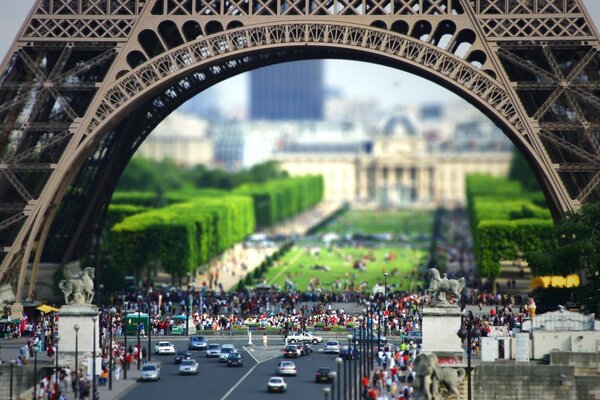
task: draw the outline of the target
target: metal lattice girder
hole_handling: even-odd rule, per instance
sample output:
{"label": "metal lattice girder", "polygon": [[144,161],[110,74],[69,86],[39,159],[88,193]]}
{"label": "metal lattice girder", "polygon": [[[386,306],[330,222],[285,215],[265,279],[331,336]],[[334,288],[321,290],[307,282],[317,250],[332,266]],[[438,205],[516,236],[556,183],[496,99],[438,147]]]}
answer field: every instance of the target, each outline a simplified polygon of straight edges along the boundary
{"label": "metal lattice girder", "polygon": [[[8,282],[17,276],[17,297],[21,298],[30,261],[35,272],[46,243],[51,243],[44,255],[51,261],[66,262],[79,256],[97,227],[121,171],[144,138],[171,111],[202,90],[239,73],[275,63],[311,58],[341,58],[368,61],[411,71],[438,82],[471,102],[498,124],[532,162],[554,212],[559,215],[579,207],[582,202],[600,201],[599,148],[597,141],[600,77],[599,40],[580,1],[448,0],[299,1],[295,0],[38,0],[3,64],[0,82],[0,281]],[[33,271],[29,292],[35,288],[35,275]]]}

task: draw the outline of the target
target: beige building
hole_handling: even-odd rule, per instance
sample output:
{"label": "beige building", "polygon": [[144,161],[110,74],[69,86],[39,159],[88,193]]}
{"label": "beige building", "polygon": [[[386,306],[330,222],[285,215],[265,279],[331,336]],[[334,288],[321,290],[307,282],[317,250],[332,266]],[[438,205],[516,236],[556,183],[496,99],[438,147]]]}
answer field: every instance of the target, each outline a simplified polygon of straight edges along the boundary
{"label": "beige building", "polygon": [[283,169],[292,175],[323,174],[326,189],[325,200],[357,202],[367,204],[390,207],[431,207],[439,205],[450,205],[465,204],[465,176],[472,173],[486,173],[497,176],[506,176],[510,165],[512,146],[508,140],[478,121],[457,125],[455,134],[451,141],[439,143],[428,142],[421,136],[416,128],[410,126],[409,121],[400,121],[400,125],[392,124],[375,138],[352,141],[326,142],[319,146],[297,142],[285,145],[281,152],[276,153],[274,158],[280,162]]}

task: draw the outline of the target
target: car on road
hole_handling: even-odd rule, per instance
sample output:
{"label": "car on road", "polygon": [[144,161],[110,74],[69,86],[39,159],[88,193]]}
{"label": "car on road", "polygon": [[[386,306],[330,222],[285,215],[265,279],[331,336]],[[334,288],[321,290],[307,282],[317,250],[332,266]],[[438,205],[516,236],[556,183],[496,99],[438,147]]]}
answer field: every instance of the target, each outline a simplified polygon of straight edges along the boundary
{"label": "car on road", "polygon": [[236,352],[232,353],[230,353],[227,359],[227,367],[235,367],[233,366],[242,367],[243,365],[243,359],[241,354]]}
{"label": "car on road", "polygon": [[227,362],[227,360],[230,354],[235,352],[235,346],[232,344],[223,344],[220,349],[219,358],[219,362]]}
{"label": "car on road", "polygon": [[356,341],[370,343],[379,343],[379,346],[384,346],[387,342],[387,338],[384,336],[378,336],[377,332],[373,331],[372,333],[367,330],[363,329],[355,329],[353,332],[353,336],[352,341]]}
{"label": "car on road", "polygon": [[315,374],[315,380],[317,383],[324,382],[331,382],[333,381],[333,377],[331,374],[331,368],[322,367],[318,368]]}
{"label": "car on road", "polygon": [[157,363],[146,363],[142,365],[138,381],[158,381],[160,378],[160,369]]}
{"label": "car on road", "polygon": [[179,364],[183,362],[182,361],[187,359],[191,359],[192,355],[192,353],[190,351],[186,350],[177,350],[175,354],[175,356],[174,360],[175,364]]}
{"label": "car on road", "polygon": [[191,359],[187,359],[182,361],[180,366],[179,369],[179,374],[182,375],[193,374],[195,375],[199,373],[199,365],[195,360]]}
{"label": "car on road", "polygon": [[206,357],[219,357],[220,353],[221,346],[218,344],[210,343],[212,344],[208,344],[206,351]]}
{"label": "car on road", "polygon": [[356,347],[352,346],[344,346],[340,348],[339,356],[343,359],[346,360],[352,360],[356,358],[360,358],[360,352]]}
{"label": "car on road", "polygon": [[175,348],[173,344],[167,341],[160,341],[154,346],[154,350],[155,354],[175,354]]}
{"label": "car on road", "polygon": [[314,344],[323,343],[323,337],[314,335],[308,332],[293,332],[287,335],[287,339],[288,343],[292,344],[294,343],[298,343],[302,342]]}
{"label": "car on road", "polygon": [[302,342],[298,344],[298,345],[301,351],[301,355],[309,355],[313,350],[310,345],[310,344]]}
{"label": "car on road", "polygon": [[292,361],[280,361],[277,366],[276,369],[276,374],[279,375],[289,375],[296,376],[297,372],[296,364]]}
{"label": "car on road", "polygon": [[268,382],[267,385],[267,391],[270,392],[285,392],[287,389],[287,384],[283,378],[281,377],[271,377]]}
{"label": "car on road", "polygon": [[325,343],[324,353],[332,353],[339,354],[340,350],[340,345],[338,341],[332,340],[330,340]]}
{"label": "car on road", "polygon": [[406,335],[404,339],[405,342],[411,344],[422,344],[422,331],[409,331]]}
{"label": "car on road", "polygon": [[301,356],[302,352],[300,348],[296,345],[286,345],[283,350],[283,354],[284,358],[297,358]]}
{"label": "car on road", "polygon": [[207,348],[207,341],[205,337],[201,336],[192,336],[189,338],[188,345],[188,350],[206,350]]}

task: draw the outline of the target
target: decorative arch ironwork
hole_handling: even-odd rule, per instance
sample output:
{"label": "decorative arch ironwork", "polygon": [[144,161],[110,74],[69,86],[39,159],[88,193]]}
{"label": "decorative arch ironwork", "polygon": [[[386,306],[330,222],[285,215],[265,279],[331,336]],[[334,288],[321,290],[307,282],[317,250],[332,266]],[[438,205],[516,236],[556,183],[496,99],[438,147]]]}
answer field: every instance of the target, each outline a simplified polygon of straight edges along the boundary
{"label": "decorative arch ironwork", "polygon": [[200,0],[38,0],[2,65],[0,86],[0,282],[16,281],[18,299],[22,298],[27,277],[30,295],[35,287],[38,265],[46,259],[62,263],[76,257],[79,244],[90,243],[119,174],[146,135],[169,113],[189,97],[230,76],[276,62],[308,58],[346,58],[382,64],[414,72],[439,83],[469,100],[501,126],[531,162],[556,216],[600,199],[600,158],[598,142],[600,135],[600,64],[598,36],[580,0],[304,0],[244,1]]}

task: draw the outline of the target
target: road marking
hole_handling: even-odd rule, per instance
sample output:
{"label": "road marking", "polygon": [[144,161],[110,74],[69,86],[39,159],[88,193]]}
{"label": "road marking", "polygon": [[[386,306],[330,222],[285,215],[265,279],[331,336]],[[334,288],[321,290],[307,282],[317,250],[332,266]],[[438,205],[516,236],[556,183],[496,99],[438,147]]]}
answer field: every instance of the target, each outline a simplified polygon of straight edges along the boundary
{"label": "road marking", "polygon": [[302,248],[297,247],[296,250],[298,251],[296,255],[289,261],[287,266],[280,271],[270,280],[269,284],[273,284],[290,266],[294,264],[297,259],[302,255]]}
{"label": "road marking", "polygon": [[257,364],[261,362],[251,353],[255,350],[251,349],[246,348],[248,347],[242,346],[251,357],[255,360]]}
{"label": "road marking", "polygon": [[244,380],[260,363],[245,347],[243,347],[247,352],[257,363],[243,376],[240,379],[237,383],[230,388],[230,390],[219,400],[225,400]]}

